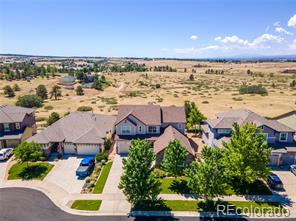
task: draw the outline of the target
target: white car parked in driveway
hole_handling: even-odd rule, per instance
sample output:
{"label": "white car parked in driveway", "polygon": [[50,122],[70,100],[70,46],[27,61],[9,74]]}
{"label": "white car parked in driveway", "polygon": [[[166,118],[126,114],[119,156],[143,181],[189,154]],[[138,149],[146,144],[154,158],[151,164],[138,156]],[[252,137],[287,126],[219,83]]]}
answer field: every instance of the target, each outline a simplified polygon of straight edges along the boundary
{"label": "white car parked in driveway", "polygon": [[12,155],[13,149],[11,148],[2,148],[4,149],[0,149],[0,160],[6,160]]}
{"label": "white car parked in driveway", "polygon": [[295,176],[296,174],[296,164],[290,166],[290,170]]}

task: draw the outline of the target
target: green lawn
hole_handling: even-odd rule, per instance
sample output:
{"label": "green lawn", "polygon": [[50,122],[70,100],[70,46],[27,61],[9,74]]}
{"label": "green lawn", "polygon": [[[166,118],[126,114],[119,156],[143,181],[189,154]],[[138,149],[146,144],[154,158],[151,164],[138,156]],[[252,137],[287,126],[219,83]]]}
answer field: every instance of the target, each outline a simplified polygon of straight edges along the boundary
{"label": "green lawn", "polygon": [[179,193],[181,194],[190,193],[190,189],[187,185],[187,178],[185,177],[181,178],[165,178],[161,179],[161,193],[164,194],[175,194]]}
{"label": "green lawn", "polygon": [[100,206],[102,201],[100,200],[75,200],[71,206],[72,209],[82,210],[95,211],[99,210]]}
{"label": "green lawn", "polygon": [[[255,207],[259,208],[265,213],[271,208],[276,209],[274,208],[279,208],[281,205],[278,203],[271,202],[269,203],[255,202],[251,201],[245,202],[235,201],[231,201],[227,202],[223,201],[219,202],[216,204],[213,203],[206,206],[204,202],[205,201],[187,200],[163,200],[165,201],[160,201],[155,204],[147,206],[147,204],[144,204],[144,206],[138,207],[133,209],[133,210],[152,211],[187,211],[210,212],[216,212],[217,208],[217,204],[220,205],[224,205],[224,206],[228,205],[232,206],[229,208],[234,208],[243,207],[246,213],[248,209],[250,210],[252,207],[254,210]],[[237,210],[240,214],[243,210]]]}
{"label": "green lawn", "polygon": [[[232,182],[225,191],[226,196],[227,195],[272,195],[272,193],[269,189],[264,182],[258,180],[252,184],[249,184],[245,183],[242,185],[237,181],[232,181]],[[164,194],[189,194],[191,191],[189,187],[187,186],[187,182],[188,178],[184,177],[180,178],[165,178],[161,179],[161,193]]]}
{"label": "green lawn", "polygon": [[98,180],[93,190],[93,193],[102,193],[103,190],[107,179],[112,165],[112,162],[110,162],[106,164],[103,168],[101,172]]}
{"label": "green lawn", "polygon": [[15,164],[10,168],[9,173],[8,179],[10,180],[17,179],[25,179],[23,180],[36,179],[43,180],[45,176],[49,173],[53,166],[53,165],[46,162],[28,162],[22,163],[20,162]]}
{"label": "green lawn", "polygon": [[272,193],[265,183],[262,181],[258,180],[256,181],[252,184],[248,184],[246,183],[242,184],[238,181],[233,180],[229,187],[226,191],[226,195],[272,195]]}

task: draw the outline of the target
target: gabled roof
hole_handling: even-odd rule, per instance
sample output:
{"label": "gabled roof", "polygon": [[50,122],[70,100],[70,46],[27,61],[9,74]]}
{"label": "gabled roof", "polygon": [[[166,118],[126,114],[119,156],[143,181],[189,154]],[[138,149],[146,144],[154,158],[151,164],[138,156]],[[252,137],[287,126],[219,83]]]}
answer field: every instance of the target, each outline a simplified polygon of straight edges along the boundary
{"label": "gabled roof", "polygon": [[268,120],[265,118],[247,109],[239,109],[231,111],[220,113],[217,114],[217,119],[207,120],[208,124],[213,128],[219,129],[220,128],[232,128],[232,127],[234,123],[238,123],[239,125],[243,125],[247,123],[254,123],[258,127],[265,125],[265,126],[269,127],[274,130],[280,132],[295,132],[295,130],[275,120]]}
{"label": "gabled roof", "polygon": [[111,131],[113,127],[116,117],[107,115],[102,115],[90,113],[78,112],[74,112],[63,118],[51,125],[41,132],[28,139],[29,143],[33,141],[39,143],[60,142],[83,143],[95,144],[98,143],[103,143],[103,138],[105,138],[107,133]]}
{"label": "gabled roof", "polygon": [[120,105],[118,111],[118,113],[117,118],[115,123],[116,125],[126,118],[130,115],[134,116],[136,118],[140,121],[147,125],[153,125],[158,126],[156,125],[161,125],[161,110],[159,105]]}
{"label": "gabled roof", "polygon": [[166,107],[161,107],[162,113],[162,119],[163,123],[176,123],[174,122],[182,123],[186,123],[186,119],[185,110],[184,106],[170,106]]}
{"label": "gabled roof", "polygon": [[172,126],[168,126],[165,130],[163,134],[157,138],[153,145],[154,147],[154,151],[156,154],[160,152],[165,149],[168,145],[170,141],[172,141],[176,139],[179,140],[180,143],[188,152],[189,153],[194,156],[195,154],[195,152],[189,141],[187,137]]}
{"label": "gabled roof", "polygon": [[17,106],[7,105],[0,105],[0,123],[9,123],[22,122],[25,116],[34,112],[35,110],[30,108],[26,108]]}

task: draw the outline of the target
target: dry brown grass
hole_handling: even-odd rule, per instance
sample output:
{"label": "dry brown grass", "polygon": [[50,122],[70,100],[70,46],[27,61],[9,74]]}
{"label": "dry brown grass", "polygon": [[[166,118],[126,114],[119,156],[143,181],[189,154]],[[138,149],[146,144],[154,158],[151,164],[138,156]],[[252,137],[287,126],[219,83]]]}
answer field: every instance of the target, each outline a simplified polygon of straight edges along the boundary
{"label": "dry brown grass", "polygon": [[[228,64],[203,62],[181,61],[144,61],[138,60],[139,63],[144,63],[148,66],[163,65],[168,65],[178,69],[178,72],[148,72],[148,78],[142,73],[119,73],[105,74],[106,78],[112,80],[112,86],[108,87],[105,91],[97,91],[93,89],[84,89],[86,95],[82,96],[77,96],[74,91],[62,89],[63,97],[57,101],[48,99],[45,104],[53,106],[53,110],[47,111],[43,107],[38,109],[36,113],[37,117],[47,117],[52,111],[56,111],[62,115],[67,112],[76,111],[79,106],[91,106],[95,112],[99,113],[116,114],[117,106],[121,104],[143,104],[152,103],[164,105],[183,105],[185,100],[190,100],[195,102],[203,113],[208,117],[213,117],[215,113],[237,108],[248,108],[264,116],[272,117],[291,110],[295,108],[296,94],[296,90],[292,90],[289,86],[293,76],[280,74],[281,71],[286,68],[295,68],[296,63],[262,63]],[[52,86],[56,84],[59,79],[44,79],[38,78],[30,82],[22,81],[16,81],[10,82],[4,81],[0,81],[0,88],[8,84],[12,85],[16,83],[21,87],[21,91],[16,93],[16,97],[11,99],[5,98],[3,94],[0,94],[0,104],[14,104],[18,95],[30,94],[35,93],[35,88],[40,84],[45,84],[49,91]],[[269,92],[268,96],[254,95],[239,95],[238,88],[242,83],[251,84],[262,84],[267,88]],[[204,74],[205,70],[210,68],[222,70],[226,71],[224,75],[214,75]],[[195,65],[199,64],[207,65],[207,67],[197,68],[193,68],[198,72],[194,75],[195,80],[191,82],[188,79],[194,64]],[[247,69],[257,72],[264,73],[264,77],[257,76],[253,77],[246,74]],[[113,104],[107,101],[114,98],[118,104]],[[162,85],[159,89],[155,89],[156,84]],[[184,68],[187,68],[188,72],[184,73]],[[269,76],[271,72],[275,75],[273,77]],[[136,96],[129,96],[129,94],[136,94]],[[273,82],[276,87],[272,87]]]}

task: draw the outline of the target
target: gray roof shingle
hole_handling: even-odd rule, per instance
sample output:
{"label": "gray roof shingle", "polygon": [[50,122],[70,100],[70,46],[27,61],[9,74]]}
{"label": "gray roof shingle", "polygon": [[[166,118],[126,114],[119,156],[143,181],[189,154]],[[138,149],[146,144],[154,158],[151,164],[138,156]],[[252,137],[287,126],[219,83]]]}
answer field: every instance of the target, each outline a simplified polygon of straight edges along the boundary
{"label": "gray roof shingle", "polygon": [[22,122],[26,114],[30,114],[34,112],[35,111],[34,109],[21,107],[9,105],[0,105],[0,123],[9,123]]}
{"label": "gray roof shingle", "polygon": [[103,138],[105,138],[107,133],[108,133],[112,130],[116,117],[107,115],[102,115],[90,113],[78,112],[74,112],[63,118],[59,120],[41,132],[28,139],[29,143],[33,141],[39,143],[60,142],[83,143],[93,144],[99,143],[103,143]]}

